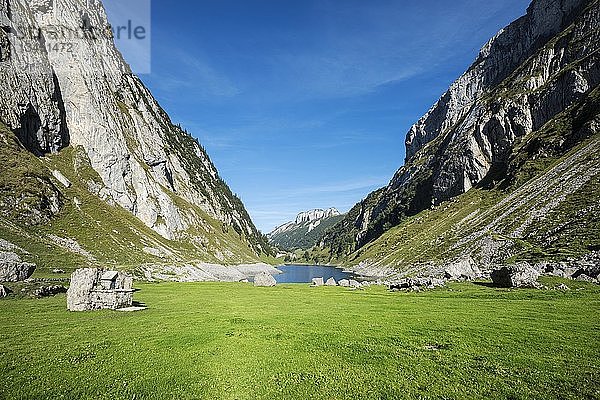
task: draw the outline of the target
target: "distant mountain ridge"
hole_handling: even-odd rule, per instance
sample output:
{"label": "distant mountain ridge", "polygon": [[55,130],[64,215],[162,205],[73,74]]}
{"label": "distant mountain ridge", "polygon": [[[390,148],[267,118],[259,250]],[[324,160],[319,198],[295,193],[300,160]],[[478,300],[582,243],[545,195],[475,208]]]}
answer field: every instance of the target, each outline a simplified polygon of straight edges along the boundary
{"label": "distant mountain ridge", "polygon": [[327,209],[315,209],[299,213],[294,221],[291,221],[277,227],[267,235],[271,243],[284,250],[301,249],[307,249],[317,244],[318,240],[323,233],[342,219],[343,215],[335,208],[329,208]]}

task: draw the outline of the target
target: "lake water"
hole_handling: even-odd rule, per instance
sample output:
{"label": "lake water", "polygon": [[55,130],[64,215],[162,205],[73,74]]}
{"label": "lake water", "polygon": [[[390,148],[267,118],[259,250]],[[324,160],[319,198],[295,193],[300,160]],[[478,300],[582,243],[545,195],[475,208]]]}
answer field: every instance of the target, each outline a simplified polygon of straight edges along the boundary
{"label": "lake water", "polygon": [[354,275],[350,273],[345,272],[341,269],[327,266],[313,266],[291,265],[286,265],[277,268],[283,272],[283,274],[273,275],[278,283],[311,283],[312,279],[322,277],[325,281],[332,277],[337,281],[344,279],[354,279]]}

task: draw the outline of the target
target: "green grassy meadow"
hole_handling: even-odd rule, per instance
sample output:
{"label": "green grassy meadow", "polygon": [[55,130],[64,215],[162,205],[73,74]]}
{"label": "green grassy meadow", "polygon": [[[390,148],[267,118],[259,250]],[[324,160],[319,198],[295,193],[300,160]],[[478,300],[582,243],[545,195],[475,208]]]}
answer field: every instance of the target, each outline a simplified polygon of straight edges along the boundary
{"label": "green grassy meadow", "polygon": [[[361,292],[340,288],[311,288],[305,285],[284,285],[273,288],[255,288],[247,284],[202,283],[139,284],[135,299],[150,306],[145,312],[129,313],[106,311],[79,313],[67,312],[65,295],[43,299],[0,299],[0,399],[424,399],[600,399],[600,286],[568,281],[569,287],[584,289],[567,291],[503,290],[467,283],[425,293],[392,293],[379,286]],[[558,279],[544,282],[554,286]]]}

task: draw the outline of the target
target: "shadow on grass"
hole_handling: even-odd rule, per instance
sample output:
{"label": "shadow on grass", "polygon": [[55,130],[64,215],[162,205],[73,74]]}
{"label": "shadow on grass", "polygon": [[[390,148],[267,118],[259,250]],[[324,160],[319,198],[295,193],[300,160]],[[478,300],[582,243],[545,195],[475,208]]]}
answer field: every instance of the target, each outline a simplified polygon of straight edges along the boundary
{"label": "shadow on grass", "polygon": [[472,283],[475,285],[490,288],[503,288],[501,287],[496,285],[492,282],[473,281]]}

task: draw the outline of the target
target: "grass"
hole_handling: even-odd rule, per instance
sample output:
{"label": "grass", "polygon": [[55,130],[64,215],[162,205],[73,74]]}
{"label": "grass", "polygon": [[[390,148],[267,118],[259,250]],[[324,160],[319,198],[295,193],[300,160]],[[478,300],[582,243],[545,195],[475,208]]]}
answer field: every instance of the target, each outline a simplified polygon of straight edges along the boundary
{"label": "grass", "polygon": [[[470,284],[453,284],[451,289],[418,294],[390,293],[379,287],[363,291],[351,291],[340,288],[312,288],[302,285],[284,285],[274,288],[257,288],[244,284],[201,283],[187,284],[137,284],[142,290],[134,296],[151,307],[145,311],[131,314],[114,312],[70,313],[65,310],[65,295],[39,300],[0,300],[0,398],[13,399],[338,399],[388,399],[411,398],[453,399],[474,398],[507,399],[590,399],[600,397],[600,317],[600,287],[569,281],[585,290],[560,291],[502,290]],[[560,283],[555,278],[544,283]]]}

